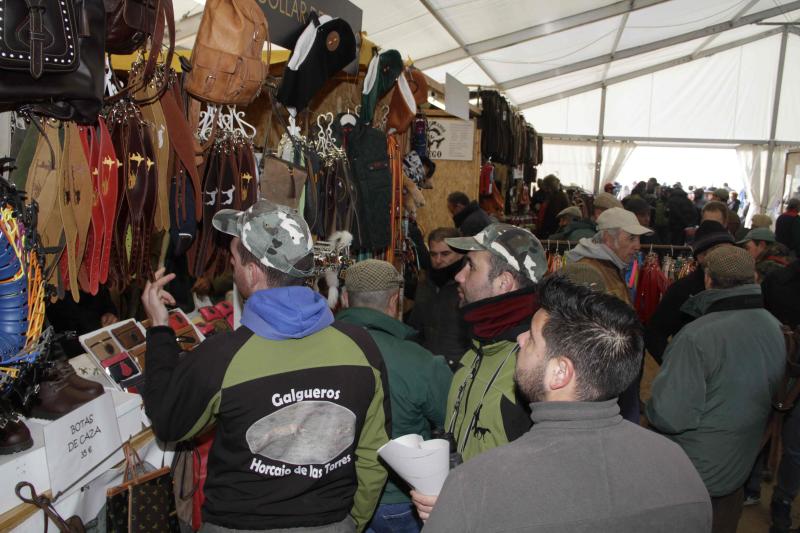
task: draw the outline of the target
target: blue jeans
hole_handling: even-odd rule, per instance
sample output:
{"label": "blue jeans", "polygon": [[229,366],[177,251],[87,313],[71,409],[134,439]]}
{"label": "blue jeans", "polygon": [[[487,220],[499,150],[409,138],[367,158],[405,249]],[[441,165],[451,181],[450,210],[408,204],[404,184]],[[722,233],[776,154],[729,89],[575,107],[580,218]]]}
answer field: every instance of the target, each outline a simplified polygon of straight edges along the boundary
{"label": "blue jeans", "polygon": [[382,504],[378,506],[372,519],[367,528],[367,533],[419,533],[421,529],[421,522],[418,518],[412,503],[402,503],[400,504]]}

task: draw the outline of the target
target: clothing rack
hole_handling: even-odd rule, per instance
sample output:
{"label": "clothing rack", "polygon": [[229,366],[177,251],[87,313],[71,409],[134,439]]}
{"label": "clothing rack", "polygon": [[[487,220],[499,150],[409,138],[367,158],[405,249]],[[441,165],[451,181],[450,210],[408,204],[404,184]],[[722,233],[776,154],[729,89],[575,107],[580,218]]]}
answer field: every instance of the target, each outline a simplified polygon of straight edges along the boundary
{"label": "clothing rack", "polygon": [[[673,256],[675,251],[692,253],[692,247],[687,245],[655,245],[651,244],[649,245],[642,245],[641,250],[642,252],[646,252],[660,250],[666,251],[669,250]],[[544,248],[553,248],[563,246],[567,247],[567,249],[571,248],[578,244],[579,241],[555,240],[546,239],[540,241]]]}

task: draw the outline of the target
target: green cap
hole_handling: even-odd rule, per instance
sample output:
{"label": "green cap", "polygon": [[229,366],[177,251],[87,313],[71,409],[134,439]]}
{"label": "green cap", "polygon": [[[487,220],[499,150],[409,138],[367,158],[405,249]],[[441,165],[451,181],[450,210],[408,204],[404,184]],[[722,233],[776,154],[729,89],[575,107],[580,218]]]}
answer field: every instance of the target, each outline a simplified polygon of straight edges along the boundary
{"label": "green cap", "polygon": [[312,237],[307,223],[294,209],[262,199],[258,201],[245,211],[227,209],[221,210],[214,215],[212,222],[214,228],[229,235],[240,238],[244,247],[260,260],[263,265],[276,269],[291,276],[299,278],[310,277],[313,273],[313,266],[307,271],[296,268],[295,263],[307,256],[312,250],[313,244]]}
{"label": "green cap", "polygon": [[452,248],[463,251],[488,251],[503,260],[512,268],[537,284],[547,272],[547,263],[544,250],[538,239],[531,233],[524,229],[504,223],[495,223],[488,226],[473,237],[457,237],[444,239],[446,243]]}
{"label": "green cap", "polygon": [[761,227],[762,228],[756,228],[751,230],[746,234],[745,238],[737,242],[736,244],[743,244],[749,241],[753,240],[769,242],[771,243],[776,242],[776,236],[770,229]]}

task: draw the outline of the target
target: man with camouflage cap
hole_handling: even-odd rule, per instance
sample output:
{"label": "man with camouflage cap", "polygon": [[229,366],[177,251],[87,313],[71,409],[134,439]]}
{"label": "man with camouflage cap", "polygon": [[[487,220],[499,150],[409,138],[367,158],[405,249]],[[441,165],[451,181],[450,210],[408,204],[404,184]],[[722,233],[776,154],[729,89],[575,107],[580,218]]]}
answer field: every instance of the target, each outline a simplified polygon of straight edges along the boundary
{"label": "man with camouflage cap", "polygon": [[154,326],[147,333],[147,379],[142,398],[156,436],[165,441],[186,440],[216,425],[215,440],[208,457],[208,476],[204,486],[203,532],[282,530],[335,533],[362,530],[373,513],[387,474],[377,459],[377,449],[389,440],[389,398],[384,363],[374,342],[364,329],[334,321],[325,299],[304,285],[315,267],[309,226],[294,210],[261,199],[246,211],[222,210],[213,217],[214,228],[233,237],[230,247],[233,278],[246,301],[239,329],[210,337],[189,354],[181,355],[172,330],[168,327],[169,317],[165,304],[174,305],[174,299],[162,288],[175,276],[159,270],[142,294],[143,305]]}
{"label": "man with camouflage cap", "polygon": [[[531,318],[537,309],[536,286],[546,273],[547,263],[541,243],[528,231],[508,224],[494,223],[473,237],[447,238],[446,242],[451,247],[466,254],[465,267],[455,276],[459,286],[462,315],[471,326],[473,337],[472,348],[464,355],[456,369],[448,397],[445,428],[451,441],[451,450],[466,461],[483,452],[514,440],[524,434],[531,426],[527,402],[518,397],[514,382],[517,346],[517,336],[528,328]],[[422,518],[426,519],[437,498],[412,491],[412,497]]]}

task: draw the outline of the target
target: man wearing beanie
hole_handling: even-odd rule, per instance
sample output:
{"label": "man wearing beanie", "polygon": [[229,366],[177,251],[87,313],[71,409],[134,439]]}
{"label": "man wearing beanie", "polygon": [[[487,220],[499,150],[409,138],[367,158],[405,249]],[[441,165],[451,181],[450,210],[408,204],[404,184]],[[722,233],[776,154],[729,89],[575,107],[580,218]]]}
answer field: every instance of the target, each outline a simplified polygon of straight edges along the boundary
{"label": "man wearing beanie", "polygon": [[700,474],[712,499],[714,533],[735,532],[742,509],[743,489],[759,450],[764,429],[771,410],[771,401],[783,375],[785,363],[785,345],[779,322],[763,307],[761,289],[755,282],[755,261],[744,249],[731,246],[721,246],[709,252],[706,258],[704,281],[706,289],[688,300],[681,309],[696,319],[676,334],[665,353],[661,371],[654,381],[646,413],[652,426],[682,446]]}
{"label": "man wearing beanie", "polygon": [[[473,237],[446,238],[448,246],[467,254],[464,267],[456,277],[459,287],[462,315],[471,326],[473,334],[472,347],[462,358],[454,375],[448,398],[445,427],[451,441],[451,451],[466,462],[479,454],[512,441],[524,434],[532,426],[527,404],[518,394],[514,381],[518,335],[528,329],[531,318],[537,309],[536,287],[546,273],[547,265],[544,249],[536,237],[527,230],[506,224],[494,223]],[[426,519],[436,500],[435,496],[423,495],[412,490],[412,496],[422,519]]]}
{"label": "man wearing beanie", "polygon": [[239,329],[210,337],[189,354],[181,354],[164,304],[174,305],[174,299],[163,288],[175,275],[159,270],[143,289],[142,304],[153,325],[148,331],[146,356],[147,378],[143,393],[144,406],[156,436],[163,441],[183,441],[217,426],[209,457],[202,516],[204,532],[286,530],[295,532],[340,533],[362,531],[372,515],[388,474],[377,458],[377,449],[389,440],[390,409],[384,362],[373,339],[361,328],[335,321],[325,299],[304,284],[315,273],[311,234],[305,221],[292,209],[262,199],[245,211],[221,210],[213,218],[214,229],[233,237],[230,244],[234,281],[246,300]]}
{"label": "man wearing beanie", "polygon": [[673,283],[664,295],[655,312],[646,326],[645,335],[645,346],[656,362],[661,363],[666,348],[670,337],[674,336],[680,329],[691,321],[693,317],[681,311],[683,304],[693,295],[697,294],[705,289],[703,265],[704,266],[706,254],[717,246],[734,244],[734,240],[730,233],[719,222],[708,220],[701,223],[695,234],[695,238],[692,247],[694,256],[698,263],[698,268],[687,276]]}
{"label": "man wearing beanie", "polygon": [[[392,438],[417,433],[427,440],[431,438],[431,429],[444,427],[445,409],[452,373],[442,356],[435,356],[409,339],[416,334],[413,329],[396,319],[402,301],[400,287],[402,278],[393,265],[385,261],[370,259],[356,263],[345,271],[345,288],[342,298],[345,309],[336,316],[339,321],[365,328],[378,346],[387,368],[392,412]],[[368,531],[379,533],[395,531],[402,526],[402,531],[410,533],[421,529],[408,494],[409,488],[402,480],[391,473]]]}

